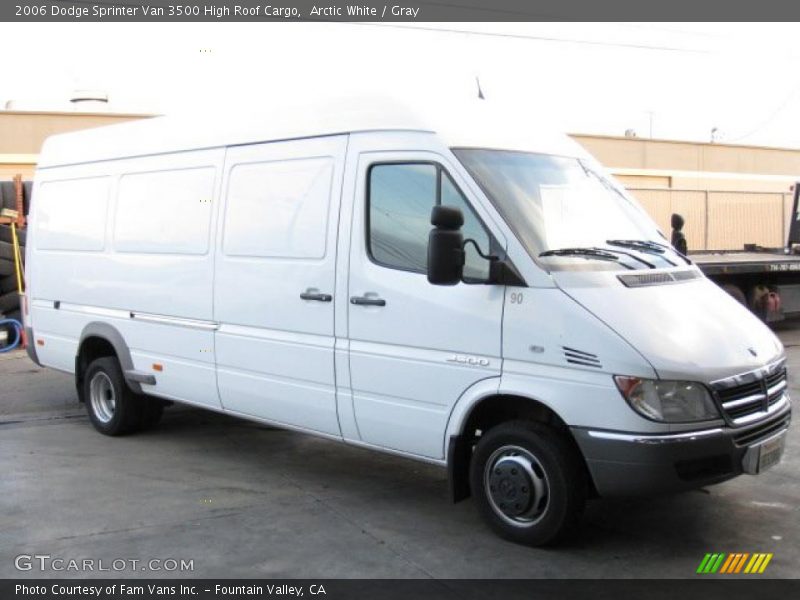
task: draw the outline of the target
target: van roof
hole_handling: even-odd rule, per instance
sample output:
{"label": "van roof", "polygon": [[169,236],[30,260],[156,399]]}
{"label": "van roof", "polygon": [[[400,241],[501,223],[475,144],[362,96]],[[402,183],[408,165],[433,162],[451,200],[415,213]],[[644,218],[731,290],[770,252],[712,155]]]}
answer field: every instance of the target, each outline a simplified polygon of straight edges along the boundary
{"label": "van roof", "polygon": [[43,168],[218,147],[369,131],[402,131],[435,133],[447,147],[474,147],[513,150],[579,157],[589,156],[583,148],[564,134],[533,123],[530,111],[502,109],[482,100],[442,105],[429,104],[415,109],[390,99],[332,100],[316,104],[263,108],[259,110],[238,111],[234,116],[230,110],[205,112],[192,115],[159,117],[56,135],[48,138],[43,145],[38,168]]}

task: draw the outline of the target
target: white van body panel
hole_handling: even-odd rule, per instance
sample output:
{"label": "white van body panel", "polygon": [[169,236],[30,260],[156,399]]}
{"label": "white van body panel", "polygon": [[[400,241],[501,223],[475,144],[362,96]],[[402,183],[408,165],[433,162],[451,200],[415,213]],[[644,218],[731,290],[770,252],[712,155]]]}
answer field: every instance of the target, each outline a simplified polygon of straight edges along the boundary
{"label": "white van body panel", "polygon": [[[501,380],[489,386],[475,386],[459,398],[449,419],[446,438],[461,432],[472,409],[481,401],[496,394],[533,398],[548,407],[569,426],[590,426],[608,430],[667,431],[665,425],[644,419],[631,410],[627,404],[619,402],[620,394],[608,373],[624,373],[646,378],[656,377],[655,371],[634,347],[558,288],[509,288],[505,304],[503,323],[503,371]],[[587,366],[570,363],[566,348],[598,356],[598,366]]]}
{"label": "white van body panel", "polygon": [[[327,100],[314,107],[295,106],[203,126],[209,119],[156,119],[55,136],[45,143],[37,173],[27,249],[28,313],[25,317],[38,363],[72,373],[82,340],[92,332],[110,331],[148,394],[438,464],[448,464],[450,444],[471,450],[475,431],[463,431],[473,409],[483,400],[514,396],[526,406],[548,407],[547,420],[579,444],[592,473],[601,473],[606,489],[626,488],[619,467],[629,461],[630,482],[652,473],[675,484],[674,456],[667,452],[653,464],[649,455],[690,439],[692,434],[667,435],[709,427],[701,435],[723,434],[713,452],[735,454],[734,433],[722,420],[684,423],[648,420],[626,402],[613,376],[705,382],[756,370],[782,356],[781,344],[759,321],[705,279],[633,289],[623,286],[617,275],[638,273],[638,265],[584,264],[563,256],[549,261],[523,243],[453,152],[457,148],[528,152],[595,161],[571,139],[531,124],[529,116],[493,110],[487,102],[417,114],[382,100],[343,104]],[[387,265],[371,254],[370,169],[399,163],[434,166],[439,205],[445,178],[487,238],[485,251],[497,254],[518,275],[494,284],[431,285],[423,269]],[[374,216],[388,230],[429,231],[429,216],[387,210]],[[424,259],[421,234],[403,251]]]}
{"label": "white van body panel", "polygon": [[[33,285],[36,297],[85,305],[202,320],[212,320],[211,276],[213,271],[212,237],[216,228],[216,209],[220,179],[208,175],[221,171],[223,149],[125,160],[38,171],[39,185],[35,221],[36,272]],[[98,226],[96,217],[59,219],[59,228],[69,232],[70,238],[87,240],[77,247],[74,242],[54,246],[51,204],[59,204],[60,186],[72,186],[75,180],[87,180],[94,176],[108,183],[102,189],[96,186],[88,191],[101,195],[107,210],[103,211],[101,246],[97,244]],[[75,205],[80,214],[83,205],[94,201],[87,198]],[[190,193],[175,195],[177,190],[186,190]],[[138,240],[123,239],[135,234]]]}
{"label": "white van body panel", "polygon": [[[685,379],[709,383],[735,374],[748,372],[774,361],[783,355],[783,348],[778,338],[745,307],[700,273],[696,279],[678,284],[655,285],[633,288],[625,287],[613,272],[592,273],[558,272],[554,278],[567,294],[630,342],[653,366],[659,377],[665,379]],[[630,303],[639,310],[619,311],[622,303]]]}
{"label": "white van body panel", "polygon": [[[621,373],[644,378],[655,378],[655,371],[635,348],[558,288],[548,289],[530,289],[517,290],[517,302],[506,302],[503,330],[504,334],[504,368],[500,391],[520,396],[526,388],[528,394],[554,410],[568,426],[592,425],[599,428],[621,430],[664,431],[664,425],[649,421],[636,414],[627,404],[618,402],[619,392],[608,373]],[[572,362],[576,353],[587,358],[579,362]]]}
{"label": "white van body panel", "polygon": [[[175,400],[189,399],[204,406],[219,406],[214,360],[212,295],[214,239],[224,150],[218,149],[41,170],[37,172],[37,205],[32,223],[35,270],[29,273],[32,323],[36,323],[36,336],[44,342],[37,350],[41,362],[71,373],[84,326],[96,321],[112,323],[125,339],[136,369],[150,372],[156,362],[163,367],[155,386],[145,386],[148,393]],[[82,194],[76,210],[98,204],[107,207],[82,219],[65,212],[59,200],[71,201],[78,190]],[[76,181],[104,183],[76,188]],[[95,217],[97,212],[103,216],[102,223]]]}
{"label": "white van body panel", "polygon": [[[347,336],[349,340],[350,388],[356,429],[362,442],[432,459],[444,459],[443,436],[452,407],[463,392],[478,381],[499,377],[502,366],[501,328],[504,286],[468,285],[451,287],[431,286],[423,273],[403,271],[378,264],[369,256],[366,237],[368,204],[356,201],[352,215],[347,283],[349,297],[372,296],[385,300],[386,306],[362,306],[348,303]],[[434,163],[443,166],[463,192],[468,195],[466,180],[448,151],[435,136],[423,134],[389,135],[361,134],[351,139],[348,160],[355,178],[355,198],[367,198],[367,173],[372,165],[413,162]],[[505,246],[505,237],[496,227],[479,201],[471,196],[470,201],[498,242]]]}
{"label": "white van body panel", "polygon": [[[223,407],[229,410],[339,436],[334,365],[334,303],[339,210],[347,135],[322,138],[241,146],[229,149],[226,156],[224,218],[218,243],[213,313],[219,326],[215,336],[219,391]],[[328,301],[300,299],[303,293],[328,295]]]}
{"label": "white van body panel", "polygon": [[459,102],[456,110],[451,103],[401,102],[383,97],[330,99],[326,97],[316,102],[299,101],[295,104],[270,107],[242,108],[233,114],[227,109],[218,126],[208,127],[208,114],[188,114],[183,117],[160,117],[53,136],[46,140],[40,157],[39,168],[200,149],[243,145],[257,142],[287,140],[366,132],[435,132],[437,140],[446,148],[461,147],[494,148],[591,159],[587,151],[575,141],[552,127],[550,123],[527,112],[509,111],[477,99]]}

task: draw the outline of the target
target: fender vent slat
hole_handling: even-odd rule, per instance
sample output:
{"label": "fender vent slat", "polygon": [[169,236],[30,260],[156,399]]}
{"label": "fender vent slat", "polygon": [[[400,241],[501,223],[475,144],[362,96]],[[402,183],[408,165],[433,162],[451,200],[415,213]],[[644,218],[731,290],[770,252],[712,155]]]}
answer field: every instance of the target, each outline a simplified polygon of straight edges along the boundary
{"label": "fender vent slat", "polygon": [[596,368],[602,368],[602,365],[597,355],[570,347],[562,346],[564,356],[567,363]]}

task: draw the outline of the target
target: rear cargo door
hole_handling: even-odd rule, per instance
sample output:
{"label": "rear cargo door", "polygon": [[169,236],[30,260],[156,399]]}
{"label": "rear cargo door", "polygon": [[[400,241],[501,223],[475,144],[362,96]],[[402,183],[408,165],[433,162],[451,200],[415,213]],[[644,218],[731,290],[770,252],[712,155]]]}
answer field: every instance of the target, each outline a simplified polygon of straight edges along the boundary
{"label": "rear cargo door", "polygon": [[322,138],[232,147],[227,150],[223,190],[223,215],[216,262],[214,310],[219,327],[215,335],[218,384],[222,404],[226,410],[339,437],[334,366],[335,267],[338,219],[347,135]]}

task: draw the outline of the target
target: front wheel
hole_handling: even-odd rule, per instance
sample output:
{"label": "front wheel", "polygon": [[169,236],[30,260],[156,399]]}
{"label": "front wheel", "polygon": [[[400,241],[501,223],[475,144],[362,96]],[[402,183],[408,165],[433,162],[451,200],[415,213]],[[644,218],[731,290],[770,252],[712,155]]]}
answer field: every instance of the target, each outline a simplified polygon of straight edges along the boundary
{"label": "front wheel", "polygon": [[582,514],[587,494],[587,482],[585,470],[575,449],[560,433],[545,425],[533,422],[513,421],[496,426],[482,435],[475,448],[470,467],[470,486],[482,516],[496,533],[508,540],[527,545],[537,546],[555,543],[572,529]]}

